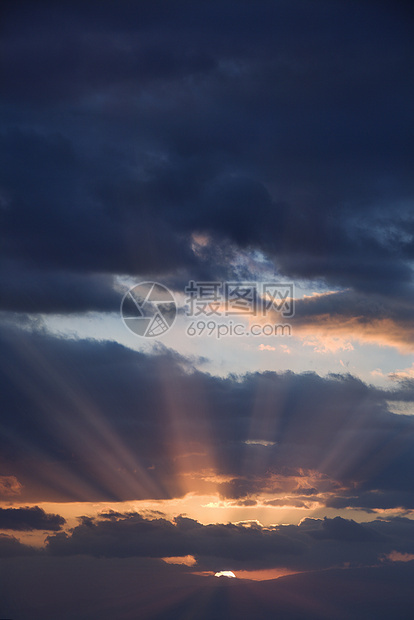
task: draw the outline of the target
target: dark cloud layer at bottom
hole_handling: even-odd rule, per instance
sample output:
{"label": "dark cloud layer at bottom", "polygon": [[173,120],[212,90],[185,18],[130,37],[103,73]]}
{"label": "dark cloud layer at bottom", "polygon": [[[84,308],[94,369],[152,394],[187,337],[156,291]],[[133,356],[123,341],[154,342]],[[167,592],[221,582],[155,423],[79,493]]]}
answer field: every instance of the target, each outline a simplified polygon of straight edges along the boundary
{"label": "dark cloud layer at bottom", "polygon": [[77,557],[73,558],[26,558],[24,564],[19,559],[0,561],[0,614],[2,618],[29,618],[33,620],[120,620],[182,620],[187,617],[202,620],[267,620],[272,617],[287,620],[330,620],[337,618],[343,620],[412,620],[412,584],[414,577],[414,563],[401,563],[379,567],[322,571],[289,576],[276,580],[261,583],[236,580],[222,580],[191,575],[177,567],[166,566],[160,567],[158,562],[132,559],[105,560]]}

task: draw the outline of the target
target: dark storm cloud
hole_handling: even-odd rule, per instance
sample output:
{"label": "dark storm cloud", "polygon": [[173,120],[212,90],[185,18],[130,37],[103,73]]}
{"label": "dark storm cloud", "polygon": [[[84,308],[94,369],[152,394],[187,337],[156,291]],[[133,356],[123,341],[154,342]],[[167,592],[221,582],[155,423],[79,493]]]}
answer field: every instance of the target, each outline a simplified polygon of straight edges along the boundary
{"label": "dark storm cloud", "polygon": [[361,492],[357,495],[347,494],[343,495],[339,494],[335,497],[329,498],[326,503],[327,506],[338,509],[345,508],[361,508],[368,512],[372,509],[400,508],[403,506],[409,510],[414,509],[414,499],[412,493],[404,490],[399,490],[390,489],[385,491],[377,491]]}
{"label": "dark storm cloud", "polygon": [[[127,162],[118,162],[115,152],[106,160],[97,154],[94,165],[85,154],[77,154],[71,140],[58,132],[46,136],[37,131],[6,131],[3,136],[1,158],[2,168],[0,184],[4,187],[2,218],[3,256],[36,264],[41,267],[71,269],[80,271],[117,272],[143,270],[158,271],[172,265],[177,267],[191,261],[190,251],[178,243],[178,234],[174,236],[163,221],[156,222],[150,214],[151,204],[133,216],[130,203],[136,204],[137,194],[127,187],[133,182],[124,176],[123,167]],[[100,193],[108,192],[111,201],[111,188],[106,179],[115,175],[123,189],[113,188],[113,192],[119,191],[123,210],[117,210],[116,199],[110,211],[102,207],[98,197],[91,194],[91,188],[97,184],[95,166],[100,169]]]}
{"label": "dark storm cloud", "polygon": [[66,521],[63,517],[55,514],[47,514],[44,510],[37,506],[33,507],[19,508],[0,508],[0,530],[32,531],[35,530],[50,530],[55,531],[60,530]]}
{"label": "dark storm cloud", "polygon": [[[1,335],[1,370],[5,381],[1,396],[1,447],[4,476],[16,476],[23,501],[46,499],[137,499],[178,497],[189,491],[187,481],[193,477],[194,491],[217,492],[225,498],[248,501],[261,492],[273,495],[268,501],[284,499],[287,505],[312,501],[331,502],[368,509],[390,507],[409,508],[413,507],[414,417],[389,413],[387,400],[413,401],[412,389],[401,384],[394,390],[376,390],[350,375],[334,375],[324,379],[313,373],[254,373],[241,377],[217,378],[191,368],[191,362],[165,349],[151,355],[135,352],[114,343],[58,339],[21,330],[10,329]],[[212,479],[212,466],[215,474],[224,474],[228,480]]]}
{"label": "dark storm cloud", "polygon": [[298,322],[315,317],[326,315],[334,319],[338,317],[345,318],[360,317],[367,322],[378,320],[390,319],[404,326],[412,326],[412,300],[397,297],[393,298],[389,293],[385,280],[383,295],[373,295],[368,298],[362,294],[348,290],[299,299],[295,302],[295,318]]}
{"label": "dark storm cloud", "polygon": [[[262,249],[287,276],[325,278],[329,283],[371,293],[410,295],[413,221],[410,205],[413,196],[412,167],[412,97],[413,55],[409,13],[392,3],[296,2],[224,3],[139,2],[101,3],[98,11],[94,3],[6,3],[3,31],[3,112],[0,192],[3,258],[29,260],[41,269],[85,272],[170,274],[178,268],[197,276],[225,270],[213,253],[203,261],[192,253],[189,238],[193,231],[209,231],[215,248],[232,241],[237,247]],[[96,308],[107,309],[104,300],[97,294]],[[47,299],[38,300],[48,310]]]}
{"label": "dark storm cloud", "polygon": [[352,520],[347,520],[340,517],[336,517],[332,519],[325,518],[322,523],[322,528],[318,529],[312,529],[310,535],[319,540],[336,540],[344,542],[371,542],[381,540],[380,536],[373,532],[366,526],[359,524]]}
{"label": "dark storm cloud", "polygon": [[161,557],[193,555],[198,561],[198,569],[215,570],[220,565],[231,566],[235,569],[254,569],[274,567],[288,567],[295,570],[310,570],[345,565],[359,566],[380,564],[392,551],[411,554],[414,549],[414,526],[410,519],[379,521],[362,524],[339,517],[332,519],[306,519],[300,525],[280,526],[266,528],[256,525],[247,527],[232,524],[203,525],[192,519],[178,516],[173,523],[162,518],[149,520],[136,513],[129,513],[110,520],[86,520],[67,534],[63,533],[49,536],[47,540],[47,551],[54,555],[91,555],[97,557]]}
{"label": "dark storm cloud", "polygon": [[112,620],[115,613],[118,620],[135,620],[138,611],[141,620],[179,620],[196,615],[198,620],[266,620],[276,616],[288,620],[330,620],[337,616],[344,620],[365,620],[371,618],[382,620],[397,617],[401,620],[412,620],[412,584],[414,573],[413,563],[394,562],[382,566],[316,571],[289,576],[261,583],[236,579],[228,580],[189,574],[187,567],[168,566],[156,560],[129,558],[98,559],[84,556],[60,557],[42,557],[3,560],[0,564],[1,613],[4,618],[30,617],[34,620],[54,620],[58,618],[76,618],[80,620]]}
{"label": "dark storm cloud", "polygon": [[6,558],[22,556],[28,556],[33,555],[37,552],[33,548],[27,545],[23,544],[15,537],[0,533],[0,558]]}
{"label": "dark storm cloud", "polygon": [[116,521],[103,521],[96,523],[89,521],[75,528],[70,535],[49,536],[47,547],[50,553],[59,555],[72,554],[84,554],[102,557],[160,557],[194,555],[201,557],[211,557],[234,560],[241,563],[266,564],[271,558],[299,553],[301,549],[296,541],[280,535],[276,532],[268,532],[257,529],[250,529],[231,524],[221,524],[204,526],[192,519],[178,516],[174,524],[164,519],[147,520],[136,514],[130,514]]}
{"label": "dark storm cloud", "polygon": [[87,274],[37,268],[33,268],[30,264],[11,261],[5,261],[0,268],[1,308],[5,311],[27,313],[49,312],[58,313],[83,312],[97,309],[108,312],[119,312],[121,294],[114,287],[113,277],[100,274]]}

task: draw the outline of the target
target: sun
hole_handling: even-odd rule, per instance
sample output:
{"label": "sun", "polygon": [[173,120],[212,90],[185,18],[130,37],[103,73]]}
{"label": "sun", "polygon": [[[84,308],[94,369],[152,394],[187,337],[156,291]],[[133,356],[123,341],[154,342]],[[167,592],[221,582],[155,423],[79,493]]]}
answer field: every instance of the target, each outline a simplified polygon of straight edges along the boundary
{"label": "sun", "polygon": [[216,572],[214,576],[217,577],[223,577],[232,578],[236,578],[236,575],[231,571],[218,571],[220,572]]}

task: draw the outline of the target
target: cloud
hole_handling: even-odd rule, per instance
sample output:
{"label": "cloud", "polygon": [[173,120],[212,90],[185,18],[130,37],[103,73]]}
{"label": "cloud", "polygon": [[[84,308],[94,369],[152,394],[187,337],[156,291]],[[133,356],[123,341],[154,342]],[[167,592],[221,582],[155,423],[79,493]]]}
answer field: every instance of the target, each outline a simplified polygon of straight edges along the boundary
{"label": "cloud", "polygon": [[336,517],[332,519],[325,518],[322,523],[322,529],[315,530],[311,530],[310,535],[320,540],[335,540],[345,542],[368,542],[380,540],[380,536],[362,524],[357,523],[352,520],[347,520],[340,517]]}
{"label": "cloud", "polygon": [[183,556],[169,557],[162,558],[163,561],[168,564],[182,565],[189,566],[193,566],[196,564],[196,560],[194,556],[188,555],[187,556]]}
{"label": "cloud", "polygon": [[310,296],[295,300],[295,315],[288,320],[292,327],[292,333],[302,339],[305,345],[313,346],[315,351],[321,353],[353,350],[352,342],[369,343],[395,347],[403,353],[408,353],[411,349],[414,338],[413,309],[410,292],[406,297],[391,294],[386,288],[383,292],[362,294],[351,290],[340,291]]}
{"label": "cloud", "polygon": [[[410,301],[413,222],[410,204],[414,192],[409,157],[412,43],[408,23],[394,6],[382,3],[370,9],[339,2],[326,13],[325,4],[298,2],[235,7],[226,2],[190,7],[122,3],[115,16],[111,5],[103,2],[99,20],[89,4],[62,3],[58,12],[48,2],[35,6],[26,2],[24,12],[7,3],[3,36],[5,54],[0,192],[3,239],[1,252],[3,260],[20,266],[21,276],[17,282],[2,275],[6,288],[5,307],[15,310],[88,309],[107,310],[113,302],[109,274],[149,274],[168,277],[175,271],[209,279],[227,271],[226,246],[261,251],[281,273],[292,278],[321,278],[337,287],[348,287],[362,295],[397,295]],[[199,255],[192,249],[192,234],[209,235],[212,247]],[[35,277],[25,299],[23,282]],[[66,271],[71,281],[66,297],[63,281]]]}
{"label": "cloud", "polygon": [[75,528],[70,535],[64,533],[48,537],[47,548],[50,553],[59,555],[74,554],[86,554],[98,557],[168,557],[181,556],[208,557],[221,558],[232,559],[238,562],[264,562],[266,558],[298,552],[298,544],[274,532],[270,533],[231,524],[221,524],[204,526],[194,520],[183,517],[176,517],[174,524],[164,519],[146,520],[138,514],[128,514],[117,520],[94,522],[89,519]]}
{"label": "cloud", "polygon": [[148,519],[136,513],[128,513],[113,519],[86,519],[69,533],[58,533],[48,537],[46,546],[48,553],[59,556],[76,555],[88,555],[105,558],[120,557],[183,558],[196,558],[196,570],[214,570],[221,565],[233,567],[232,569],[255,570],[267,568],[286,568],[297,571],[324,569],[340,566],[367,566],[378,565],[387,557],[393,562],[397,554],[410,554],[414,551],[413,522],[408,519],[398,519],[360,524],[354,521],[337,517],[333,519],[305,519],[298,525],[263,527],[256,523],[203,525],[194,520],[181,516],[171,522],[164,518]]}
{"label": "cloud", "polygon": [[3,408],[1,449],[8,469],[21,483],[21,501],[163,499],[184,496],[187,492],[213,494],[229,499],[254,500],[265,493],[265,501],[301,501],[302,488],[313,488],[316,500],[330,506],[352,506],[368,510],[390,508],[412,509],[413,505],[413,479],[408,473],[413,468],[414,417],[391,413],[388,402],[414,402],[412,384],[399,383],[390,391],[370,387],[351,375],[332,375],[324,379],[313,373],[253,373],[240,377],[216,378],[193,368],[191,363],[164,348],[149,356],[110,342],[65,340],[27,331],[9,329],[1,335],[2,350],[1,369],[5,380],[1,398]]}
{"label": "cloud", "polygon": [[390,373],[389,376],[391,379],[399,381],[407,379],[409,380],[414,379],[414,362],[410,367],[403,370],[397,370],[393,373]]}
{"label": "cloud", "polygon": [[36,554],[36,550],[28,545],[23,544],[15,537],[0,533],[0,558],[10,558],[22,556],[28,556]]}
{"label": "cloud", "polygon": [[12,497],[18,496],[21,492],[22,486],[15,476],[0,476],[0,497]]}
{"label": "cloud", "polygon": [[414,554],[402,553],[400,553],[396,551],[393,551],[387,555],[386,558],[387,559],[393,562],[409,562],[413,560],[414,560]]}
{"label": "cloud", "polygon": [[368,511],[376,509],[398,508],[407,510],[414,509],[414,502],[411,492],[401,489],[396,490],[392,489],[378,490],[364,492],[362,491],[355,495],[349,494],[339,494],[336,496],[328,498],[326,502],[326,506],[338,509],[345,508],[359,508]]}
{"label": "cloud", "polygon": [[14,617],[18,611],[21,615],[52,620],[62,613],[85,620],[111,620],[116,609],[117,617],[123,620],[130,620],[139,611],[141,620],[177,620],[195,613],[200,620],[214,618],[218,620],[247,620],[253,617],[258,620],[266,620],[276,612],[286,620],[318,620],[331,618],[338,610],[344,620],[363,620],[368,617],[384,620],[394,616],[397,608],[400,619],[409,620],[412,608],[412,587],[413,569],[412,562],[387,562],[377,567],[345,568],[302,573],[262,582],[240,579],[224,580],[189,573],[188,567],[172,566],[156,560],[144,560],[140,558],[120,559],[97,559],[81,556],[62,558],[50,557],[14,559],[7,561],[6,587],[2,599],[2,608],[8,617]]}
{"label": "cloud", "polygon": [[66,522],[62,516],[55,514],[48,514],[42,509],[37,506],[33,507],[17,508],[0,508],[0,530],[30,531],[37,530],[43,530],[56,531],[61,529]]}
{"label": "cloud", "polygon": [[119,312],[120,300],[120,292],[116,289],[113,276],[102,274],[89,274],[72,272],[50,268],[48,269],[31,267],[26,263],[18,261],[4,261],[0,271],[0,286],[4,292],[1,303],[1,309],[6,312],[35,313],[64,313],[92,311],[98,309],[103,312]]}

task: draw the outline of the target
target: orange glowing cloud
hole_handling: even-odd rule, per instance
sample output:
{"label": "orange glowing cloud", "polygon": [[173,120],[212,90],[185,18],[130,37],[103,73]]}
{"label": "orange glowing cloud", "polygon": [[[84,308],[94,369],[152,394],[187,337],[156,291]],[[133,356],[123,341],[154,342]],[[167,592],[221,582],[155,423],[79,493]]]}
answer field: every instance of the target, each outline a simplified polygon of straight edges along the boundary
{"label": "orange glowing cloud", "polygon": [[22,485],[15,476],[0,476],[0,496],[6,497],[15,496],[20,494],[22,489]]}
{"label": "orange glowing cloud", "polygon": [[195,565],[197,562],[193,555],[187,555],[185,556],[177,556],[160,558],[166,563],[169,564],[178,565],[182,565],[190,567]]}
{"label": "orange glowing cloud", "polygon": [[316,351],[323,352],[329,351],[334,352],[341,350],[352,350],[352,341],[394,347],[402,353],[412,352],[414,340],[414,326],[409,324],[403,324],[388,318],[368,320],[364,317],[354,317],[334,316],[326,314],[313,317],[292,320],[294,334],[305,340],[305,343],[313,345]]}
{"label": "orange glowing cloud", "polygon": [[266,581],[280,578],[289,575],[296,574],[299,572],[283,568],[269,568],[271,569],[255,570],[243,570],[235,571],[235,576],[240,579],[244,579],[256,581]]}
{"label": "orange glowing cloud", "polygon": [[284,319],[275,309],[271,309],[266,317],[262,317],[261,322],[291,325],[293,335],[302,339],[306,345],[314,347],[315,352],[322,353],[353,350],[352,342],[367,343],[393,347],[404,353],[412,352],[414,341],[414,324],[411,318],[411,307],[400,307],[388,299],[375,299],[369,302],[356,292],[348,291],[316,293],[295,300],[296,314],[288,319]]}
{"label": "orange glowing cloud", "polygon": [[398,551],[393,550],[393,551],[386,555],[385,558],[393,562],[409,562],[413,560],[414,560],[414,554],[397,552]]}

